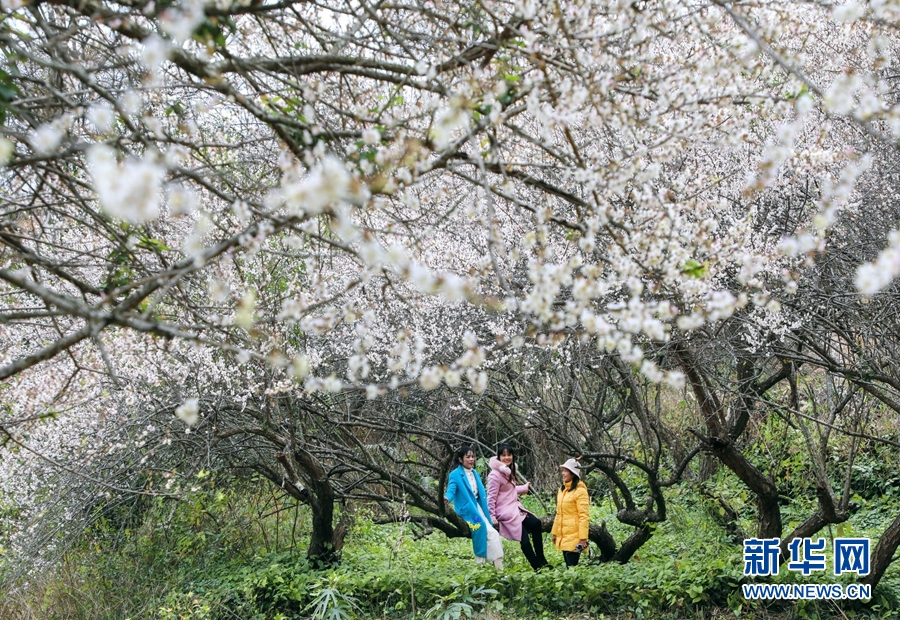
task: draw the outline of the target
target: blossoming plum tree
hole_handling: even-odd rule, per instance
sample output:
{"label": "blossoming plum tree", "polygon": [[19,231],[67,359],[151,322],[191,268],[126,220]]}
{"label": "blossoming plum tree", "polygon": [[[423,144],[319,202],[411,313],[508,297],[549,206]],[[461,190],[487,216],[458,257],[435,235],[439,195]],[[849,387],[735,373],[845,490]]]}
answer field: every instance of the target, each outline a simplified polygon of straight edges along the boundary
{"label": "blossoming plum tree", "polygon": [[[808,311],[789,312],[792,301],[847,212],[861,204],[857,186],[882,187],[900,120],[891,85],[897,8],[887,2],[858,5],[706,2],[506,1],[375,3],[354,0],[151,3],[104,0],[4,1],[0,39],[6,59],[0,74],[2,180],[0,214],[0,379],[7,381],[0,430],[4,447],[37,451],[24,434],[47,415],[83,418],[91,408],[112,411],[105,392],[166,385],[181,399],[167,408],[190,426],[202,423],[206,390],[227,390],[230,404],[293,396],[374,399],[407,387],[488,390],[487,362],[528,342],[543,346],[582,337],[654,383],[705,394],[709,391],[687,344],[698,332],[706,338],[737,313],[748,320],[747,338],[786,334]],[[883,252],[850,264],[859,293],[875,297],[899,273],[896,233]],[[726,440],[727,428],[712,425],[705,441]],[[199,373],[186,382],[168,370]],[[651,354],[668,344],[675,352],[669,357]]]}

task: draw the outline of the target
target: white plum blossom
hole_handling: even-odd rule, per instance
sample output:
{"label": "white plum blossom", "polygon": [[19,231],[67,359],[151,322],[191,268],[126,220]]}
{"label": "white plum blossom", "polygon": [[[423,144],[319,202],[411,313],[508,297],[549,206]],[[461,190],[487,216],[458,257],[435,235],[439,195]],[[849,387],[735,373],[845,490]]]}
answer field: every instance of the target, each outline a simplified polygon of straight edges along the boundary
{"label": "white plum blossom", "polygon": [[420,263],[412,263],[408,269],[410,279],[420,291],[427,293],[434,293],[437,289],[437,279],[428,268]]}
{"label": "white plum blossom", "polygon": [[427,391],[437,388],[440,384],[442,373],[440,368],[435,366],[431,366],[423,369],[419,379],[419,383],[422,388]]}
{"label": "white plum blossom", "polygon": [[676,390],[681,390],[685,385],[685,376],[683,372],[679,371],[665,371],[663,378],[663,382]]}
{"label": "white plum blossom", "polygon": [[175,409],[175,416],[177,417],[190,427],[194,426],[199,421],[199,403],[198,398],[190,398]]}
{"label": "white plum blossom", "polygon": [[139,114],[143,106],[143,101],[140,95],[135,90],[129,89],[123,94],[119,100],[121,106],[125,113],[132,116]]}
{"label": "white plum blossom", "polygon": [[464,346],[468,349],[473,349],[478,346],[478,342],[477,337],[473,331],[468,330],[463,334],[462,341]]}
{"label": "white plum blossom", "polygon": [[117,153],[113,148],[102,144],[92,146],[88,151],[87,158],[90,167],[94,188],[102,208],[111,216],[133,224],[138,224],[154,220],[159,217],[159,195],[165,172],[164,168],[157,163],[155,154],[149,153],[140,159],[128,158],[121,164],[117,164]]}
{"label": "white plum blossom", "polygon": [[157,77],[162,66],[168,59],[171,52],[171,44],[158,35],[153,34],[142,41],[142,46],[140,58],[142,63],[150,72],[152,76]]}
{"label": "white plum blossom", "polygon": [[234,324],[248,331],[255,323],[255,315],[257,296],[255,291],[251,290],[247,290],[242,296],[233,320]]}
{"label": "white plum blossom", "polygon": [[342,162],[333,156],[327,156],[312,168],[307,176],[301,178],[297,171],[293,169],[283,176],[281,187],[285,202],[293,213],[319,214],[329,205],[345,199],[349,197],[351,179],[350,175]]}
{"label": "white plum blossom", "polygon": [[798,115],[804,116],[814,109],[815,102],[812,96],[808,94],[803,94],[796,99],[795,105]]}
{"label": "white plum blossom", "polygon": [[188,158],[188,150],[182,145],[173,145],[169,148],[165,150],[164,157],[165,167],[171,170],[176,169],[184,164]]}
{"label": "white plum blossom", "polygon": [[800,245],[797,239],[793,237],[783,237],[779,245],[779,250],[784,256],[791,257],[797,256],[800,252]]}
{"label": "white plum blossom", "polygon": [[853,109],[855,102],[854,96],[861,86],[861,82],[859,78],[854,72],[850,74],[838,76],[832,83],[825,94],[824,101],[825,105],[831,112],[841,115],[850,113]]}
{"label": "white plum blossom", "polygon": [[[208,213],[202,211],[197,218],[190,233],[186,238],[182,247],[185,255],[198,258],[205,248],[204,241],[212,226],[212,221]],[[181,205],[187,208],[191,205]],[[185,201],[190,200],[190,198],[184,198]],[[192,207],[197,207],[195,202]]]}
{"label": "white plum blossom", "polygon": [[207,282],[207,287],[210,300],[215,303],[221,303],[228,299],[231,291],[229,284],[221,279],[213,277]]}
{"label": "white plum blossom", "polygon": [[245,226],[250,223],[250,207],[242,200],[235,200],[231,205],[231,210],[241,226]]}
{"label": "white plum blossom", "polygon": [[851,22],[861,18],[865,11],[865,5],[860,3],[852,2],[848,2],[846,3],[836,5],[832,12],[832,19],[837,22]]}
{"label": "white plum blossom", "polygon": [[660,370],[655,362],[646,359],[641,363],[640,371],[647,379],[654,383],[659,383],[663,381],[664,377],[664,373]]}
{"label": "white plum blossom", "polygon": [[471,368],[467,372],[467,378],[472,387],[472,391],[477,394],[481,394],[485,392],[488,382],[488,375],[485,371],[478,372]]}
{"label": "white plum blossom", "polygon": [[160,28],[177,43],[181,43],[190,39],[197,27],[201,25],[205,19],[205,14],[202,0],[192,0],[181,3],[177,8],[169,7],[160,15]]}
{"label": "white plum blossom", "polygon": [[460,386],[461,380],[461,373],[457,370],[450,369],[452,370],[447,370],[444,374],[444,380],[447,386],[452,388]]}
{"label": "white plum blossom", "polygon": [[38,155],[47,155],[55,151],[60,144],[65,134],[64,130],[56,124],[44,124],[38,127],[29,134],[28,141],[30,145]]}
{"label": "white plum blossom", "polygon": [[194,190],[183,185],[176,185],[169,188],[168,197],[170,212],[172,215],[179,216],[186,215],[194,212],[199,206],[199,198]]}
{"label": "white plum blossom", "polygon": [[702,314],[698,313],[694,313],[692,314],[679,316],[676,322],[679,329],[683,331],[690,331],[698,328],[704,325],[706,321]]}
{"label": "white plum blossom", "polygon": [[11,159],[15,151],[15,146],[11,141],[5,138],[0,138],[0,166],[5,166]]}
{"label": "white plum blossom", "polygon": [[710,294],[708,305],[708,311],[710,320],[715,321],[729,317],[737,310],[744,305],[740,299],[736,297],[729,291],[715,291]]}
{"label": "white plum blossom", "polygon": [[322,382],[322,386],[325,391],[333,393],[340,392],[343,387],[343,383],[339,378],[332,374],[326,378]]}
{"label": "white plum blossom", "polygon": [[409,257],[406,249],[398,244],[393,244],[388,247],[386,252],[384,255],[384,259],[387,264],[392,266],[396,269],[401,270],[409,266]]}
{"label": "white plum blossom", "polygon": [[381,140],[381,134],[378,130],[373,128],[369,128],[362,131],[362,140],[365,144],[370,145],[379,144]]}
{"label": "white plum blossom", "polygon": [[107,102],[103,101],[89,107],[86,112],[86,118],[95,128],[98,133],[105,134],[110,132],[114,126],[115,116],[115,112],[111,105]]}
{"label": "white plum blossom", "polygon": [[436,150],[441,150],[447,147],[457,132],[467,126],[469,122],[469,117],[468,112],[452,106],[443,109],[437,114],[433,125],[430,132],[430,137]]}
{"label": "white plum blossom", "polygon": [[874,262],[861,265],[857,268],[854,284],[861,294],[868,296],[874,295],[888,286],[900,273],[900,231],[894,230],[889,236],[889,246],[881,252]]}
{"label": "white plum blossom", "polygon": [[452,273],[445,273],[439,277],[439,290],[444,299],[451,302],[456,302],[465,299],[468,282],[466,280]]}

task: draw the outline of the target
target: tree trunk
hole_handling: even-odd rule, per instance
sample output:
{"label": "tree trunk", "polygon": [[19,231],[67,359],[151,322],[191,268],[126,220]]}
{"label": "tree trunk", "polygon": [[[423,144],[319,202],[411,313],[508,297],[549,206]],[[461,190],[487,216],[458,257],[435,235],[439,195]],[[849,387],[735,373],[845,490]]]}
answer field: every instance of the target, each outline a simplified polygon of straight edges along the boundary
{"label": "tree trunk", "polygon": [[761,472],[735,447],[730,439],[723,439],[711,436],[708,440],[711,446],[711,451],[716,457],[757,495],[758,517],[758,537],[763,538],[771,538],[780,537],[782,532],[782,523],[776,486]]}
{"label": "tree trunk", "polygon": [[311,494],[310,504],[312,511],[312,529],[307,557],[311,564],[318,568],[322,568],[333,565],[338,562],[338,555],[335,543],[333,522],[334,504],[333,492],[329,490],[323,497],[316,493]]}
{"label": "tree trunk", "polygon": [[650,526],[644,525],[633,532],[623,543],[612,559],[623,564],[627,562],[637,551],[653,535]]}
{"label": "tree trunk", "polygon": [[894,554],[900,544],[900,515],[898,515],[887,528],[881,537],[872,554],[871,558],[869,575],[862,579],[862,583],[871,585],[874,588],[880,581],[891,562]]}
{"label": "tree trunk", "polygon": [[[605,520],[600,525],[590,524],[588,540],[595,544],[599,553],[601,563],[616,561],[625,564],[634,554],[652,535],[651,529],[646,525],[638,528],[623,544],[621,548],[617,548],[616,542],[607,529]],[[542,532],[551,532],[554,520],[553,515],[546,515],[541,518]]]}
{"label": "tree trunk", "polygon": [[[675,350],[681,366],[696,397],[705,422],[707,435],[703,440],[711,454],[730,470],[756,494],[759,517],[758,536],[762,538],[771,538],[780,537],[782,532],[782,524],[776,486],[735,447],[733,439],[729,436],[722,405],[711,384],[701,372],[691,352],[684,343],[679,343]],[[746,367],[742,372],[748,374]]]}
{"label": "tree trunk", "polygon": [[307,451],[299,448],[294,451],[295,460],[308,477],[310,484],[309,502],[312,513],[312,529],[309,547],[307,553],[307,558],[314,567],[323,568],[336,564],[339,560],[339,550],[343,542],[343,531],[339,532],[338,540],[336,540],[334,525],[334,510],[335,496],[326,471],[322,467]]}

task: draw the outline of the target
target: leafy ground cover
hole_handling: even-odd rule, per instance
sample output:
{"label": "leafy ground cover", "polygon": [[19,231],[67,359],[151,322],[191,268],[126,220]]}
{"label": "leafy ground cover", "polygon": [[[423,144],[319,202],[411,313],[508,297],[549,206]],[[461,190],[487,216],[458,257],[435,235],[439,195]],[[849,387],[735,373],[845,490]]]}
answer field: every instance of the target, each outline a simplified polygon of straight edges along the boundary
{"label": "leafy ground cover", "polygon": [[[547,535],[548,556],[556,566],[553,570],[533,573],[516,545],[505,540],[505,571],[474,564],[468,539],[447,539],[441,532],[423,536],[407,523],[377,525],[363,507],[346,512],[346,523],[352,523],[341,565],[324,571],[307,566],[300,545],[310,515],[273,496],[248,493],[252,485],[209,479],[188,501],[171,504],[144,501],[105,517],[53,571],[24,579],[3,598],[0,616],[16,618],[154,618],[159,620],[206,619],[321,619],[420,618],[428,620],[534,618],[763,618],[897,617],[900,570],[892,569],[867,605],[839,606],[829,601],[763,604],[745,601],[738,586],[742,576],[741,548],[721,525],[720,506],[708,498],[724,496],[739,513],[743,530],[752,531],[752,503],[726,475],[718,475],[702,495],[685,487],[672,492],[670,520],[657,526],[653,537],[628,564],[601,564],[591,558],[575,569],[565,570]],[[865,504],[839,534],[865,536],[880,529],[897,508],[898,498],[888,489],[857,499]],[[605,521],[618,540],[628,533],[615,519],[613,502],[599,494],[591,512],[593,522]],[[797,575],[783,570],[776,582],[800,582]],[[828,576],[801,578],[805,582],[828,582]],[[797,498],[797,515],[810,508]],[[542,507],[532,498],[532,509],[541,514]]]}

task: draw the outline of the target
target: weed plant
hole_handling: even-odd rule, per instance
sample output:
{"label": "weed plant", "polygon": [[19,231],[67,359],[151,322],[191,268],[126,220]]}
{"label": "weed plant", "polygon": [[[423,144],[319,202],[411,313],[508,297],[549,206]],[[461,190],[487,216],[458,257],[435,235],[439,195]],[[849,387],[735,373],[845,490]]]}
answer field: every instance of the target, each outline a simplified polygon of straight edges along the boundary
{"label": "weed plant", "polygon": [[[481,618],[727,618],[740,617],[813,618],[896,617],[900,570],[893,566],[867,606],[839,607],[827,601],[769,605],[744,601],[739,587],[742,577],[741,547],[723,527],[709,496],[722,497],[735,509],[745,532],[753,532],[754,498],[726,471],[708,481],[705,496],[686,485],[669,490],[669,521],[655,525],[653,536],[628,564],[602,564],[588,557],[578,567],[567,570],[545,534],[545,548],[555,569],[534,573],[516,544],[505,540],[505,571],[475,564],[469,539],[448,539],[440,532],[420,537],[410,524],[376,525],[363,505],[344,515],[353,522],[339,567],[316,572],[305,562],[303,541],[310,528],[307,508],[256,490],[267,486],[209,477],[186,500],[174,504],[158,500],[142,508],[140,520],[101,519],[51,572],[11,584],[0,605],[2,619],[99,620],[150,618],[160,620],[414,619],[455,620]],[[819,535],[876,536],[900,509],[900,495],[888,486],[854,500],[861,504],[849,522]],[[622,541],[631,531],[616,520],[614,503],[597,491],[592,508],[592,522],[605,521],[616,540]],[[786,530],[813,507],[813,500],[798,492],[785,510]],[[869,463],[858,475],[882,475],[876,463]],[[783,570],[774,582],[798,581],[797,575]],[[542,514],[539,502],[527,497],[528,507]],[[803,582],[829,581],[829,576],[802,578]]]}

